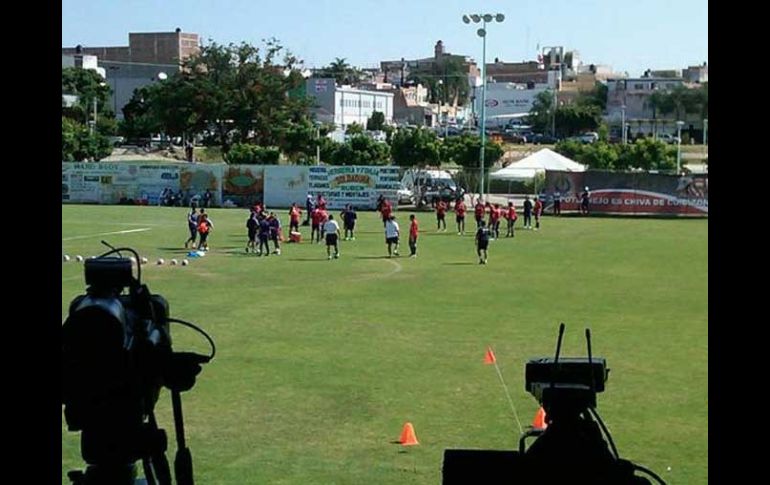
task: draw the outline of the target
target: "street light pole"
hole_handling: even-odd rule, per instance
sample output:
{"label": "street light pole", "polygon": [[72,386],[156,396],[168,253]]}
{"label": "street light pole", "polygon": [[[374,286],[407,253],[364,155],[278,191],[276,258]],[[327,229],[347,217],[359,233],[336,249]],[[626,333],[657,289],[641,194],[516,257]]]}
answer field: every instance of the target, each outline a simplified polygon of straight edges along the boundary
{"label": "street light pole", "polygon": [[707,144],[707,135],[708,123],[708,119],[704,119],[703,122],[704,131],[703,134],[703,145],[706,146]]}
{"label": "street light pole", "polygon": [[626,106],[622,104],[621,109],[621,125],[622,135],[621,140],[622,138],[622,144],[626,145],[627,139],[627,133],[625,119],[625,114]]}
{"label": "street light pole", "polygon": [[677,175],[681,174],[681,127],[684,125],[684,121],[676,121],[677,127]]}
{"label": "street light pole", "polygon": [[316,137],[317,141],[316,148],[316,164],[320,166],[320,127],[318,124],[316,127]]}
{"label": "street light pole", "polygon": [[504,21],[505,17],[503,14],[499,13],[495,15],[489,14],[481,14],[463,15],[462,19],[464,23],[468,24],[472,21],[476,23],[482,22],[482,28],[477,30],[477,34],[482,38],[482,70],[481,74],[482,80],[482,90],[480,138],[481,138],[480,157],[480,197],[483,198],[484,194],[484,174],[485,152],[486,135],[485,131],[486,117],[486,87],[487,83],[486,74],[486,24],[496,21],[500,23]]}

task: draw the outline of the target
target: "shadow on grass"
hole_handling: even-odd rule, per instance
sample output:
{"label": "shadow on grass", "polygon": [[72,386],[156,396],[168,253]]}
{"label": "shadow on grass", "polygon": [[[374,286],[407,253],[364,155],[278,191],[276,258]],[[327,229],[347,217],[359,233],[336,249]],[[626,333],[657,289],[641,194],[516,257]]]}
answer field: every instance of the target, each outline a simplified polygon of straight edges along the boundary
{"label": "shadow on grass", "polygon": [[473,265],[478,263],[466,262],[447,262],[442,264],[447,265]]}
{"label": "shadow on grass", "polygon": [[310,262],[326,262],[328,261],[328,257],[324,256],[326,257],[320,258],[287,258],[288,261]]}

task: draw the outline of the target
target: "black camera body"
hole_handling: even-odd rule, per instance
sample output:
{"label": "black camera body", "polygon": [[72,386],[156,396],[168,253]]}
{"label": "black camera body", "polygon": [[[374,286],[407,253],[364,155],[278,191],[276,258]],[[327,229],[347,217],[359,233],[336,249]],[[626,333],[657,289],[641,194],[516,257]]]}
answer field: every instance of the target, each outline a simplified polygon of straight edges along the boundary
{"label": "black camera body", "polygon": [[173,321],[191,326],[211,339],[194,325],[169,317],[169,304],[163,296],[152,293],[140,280],[140,268],[136,279],[132,274],[132,261],[127,258],[106,256],[120,250],[114,249],[105,255],[85,261],[86,293],[73,299],[70,305],[67,319],[62,326],[62,402],[69,431],[81,431],[81,454],[88,466],[85,472],[70,472],[70,478],[75,484],[102,485],[133,485],[136,477],[135,462],[142,459],[146,476],[157,476],[160,485],[172,483],[166,455],[167,441],[165,431],[157,427],[154,411],[162,386],[171,390],[178,445],[176,470],[178,483],[192,484],[192,464],[189,450],[185,447],[180,393],[193,387],[200,365],[209,361],[211,357],[173,351],[169,325]]}
{"label": "black camera body", "polygon": [[[496,484],[580,484],[603,485],[649,484],[649,480],[634,475],[635,465],[619,457],[610,436],[595,410],[597,393],[604,391],[609,372],[605,358],[591,356],[590,343],[590,332],[586,331],[588,346],[588,358],[559,358],[564,328],[563,323],[560,328],[556,357],[531,359],[525,366],[525,389],[534,396],[546,412],[546,427],[542,429],[530,429],[522,434],[519,441],[519,450],[444,450],[443,485],[452,485],[480,483]],[[529,447],[525,448],[525,440],[531,437],[537,438]],[[602,434],[602,430],[607,435],[612,452]]]}
{"label": "black camera body", "polygon": [[[140,459],[145,454],[142,445],[146,440],[144,423],[156,404],[163,382],[162,369],[172,352],[168,321],[169,307],[163,296],[150,294],[146,286],[137,284],[131,274],[131,260],[124,258],[94,258],[85,261],[85,274],[88,287],[86,294],[76,297],[70,305],[68,317],[62,327],[62,400],[69,431],[82,431],[81,442],[83,459],[91,465],[122,466]],[[129,294],[121,294],[126,287]]]}

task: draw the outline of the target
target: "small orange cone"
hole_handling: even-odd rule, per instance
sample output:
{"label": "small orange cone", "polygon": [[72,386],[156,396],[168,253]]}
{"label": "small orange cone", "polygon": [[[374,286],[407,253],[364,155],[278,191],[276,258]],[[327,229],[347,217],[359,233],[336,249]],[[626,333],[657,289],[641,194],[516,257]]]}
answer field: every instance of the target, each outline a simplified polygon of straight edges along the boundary
{"label": "small orange cone", "polygon": [[496,363],[496,358],[493,352],[491,347],[488,347],[486,354],[485,353],[484,364],[488,365]]}
{"label": "small orange cone", "polygon": [[411,421],[404,424],[404,425],[399,442],[402,446],[420,445],[416,437],[415,432]]}
{"label": "small orange cone", "polygon": [[544,408],[540,407],[535,416],[532,425],[534,429],[546,429],[548,425],[545,420],[546,414]]}

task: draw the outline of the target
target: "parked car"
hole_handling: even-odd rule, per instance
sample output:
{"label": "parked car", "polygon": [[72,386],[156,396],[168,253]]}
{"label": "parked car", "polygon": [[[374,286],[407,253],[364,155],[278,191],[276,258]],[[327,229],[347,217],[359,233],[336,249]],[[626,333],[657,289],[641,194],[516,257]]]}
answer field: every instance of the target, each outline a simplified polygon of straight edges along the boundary
{"label": "parked car", "polygon": [[555,137],[551,135],[545,134],[535,134],[532,139],[532,143],[537,144],[556,144],[559,140]]}
{"label": "parked car", "polygon": [[412,204],[414,195],[412,191],[406,188],[398,189],[397,195],[399,204]]}
{"label": "parked car", "polygon": [[598,141],[599,137],[598,133],[594,132],[587,132],[589,133],[584,133],[578,136],[577,138],[580,142],[585,143],[594,143]]}
{"label": "parked car", "polygon": [[657,136],[657,140],[670,144],[677,144],[679,140],[676,136],[669,134],[661,134]]}

